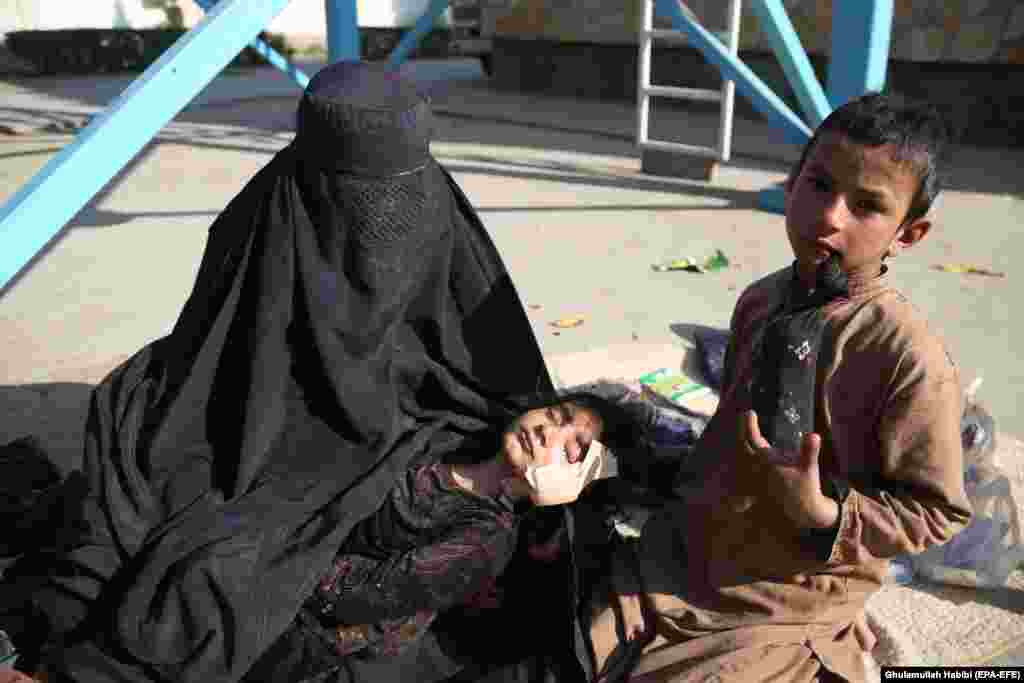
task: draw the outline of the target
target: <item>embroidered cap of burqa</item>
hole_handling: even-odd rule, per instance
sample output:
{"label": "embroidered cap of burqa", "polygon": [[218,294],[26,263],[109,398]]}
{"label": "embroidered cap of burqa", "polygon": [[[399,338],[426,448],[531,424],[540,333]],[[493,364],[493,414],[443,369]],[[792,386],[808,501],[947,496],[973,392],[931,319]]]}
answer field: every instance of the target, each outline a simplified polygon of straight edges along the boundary
{"label": "embroidered cap of burqa", "polygon": [[91,541],[74,552],[59,589],[41,600],[61,631],[69,629],[90,606],[92,620],[52,658],[52,668],[73,680],[236,681],[290,622],[353,524],[375,510],[398,474],[412,463],[475,447],[511,415],[510,396],[549,391],[551,386],[535,337],[499,255],[466,197],[429,153],[431,117],[427,100],[410,84],[378,66],[342,62],[319,71],[300,101],[295,140],[256,175],[213,223],[194,289],[171,333],[138,352],[95,388],[87,428],[85,467],[93,494],[86,507]]}

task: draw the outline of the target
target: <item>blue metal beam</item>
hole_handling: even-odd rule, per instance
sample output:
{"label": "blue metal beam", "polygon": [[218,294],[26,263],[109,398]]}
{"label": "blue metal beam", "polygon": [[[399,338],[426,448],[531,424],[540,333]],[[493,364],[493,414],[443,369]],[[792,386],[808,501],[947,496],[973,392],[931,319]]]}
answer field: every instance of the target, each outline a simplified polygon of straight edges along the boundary
{"label": "blue metal beam", "polygon": [[810,138],[811,130],[762,80],[712,34],[690,18],[681,10],[678,0],[658,0],[656,6],[658,12],[671,18],[674,28],[686,32],[690,42],[701,51],[708,62],[717,67],[725,80],[734,80],[736,87],[769,122],[782,131],[786,140],[795,144],[803,144]]}
{"label": "blue metal beam", "polygon": [[781,214],[785,214],[785,190],[782,184],[762,190],[759,194],[758,199],[758,206],[762,209],[769,212]]}
{"label": "blue metal beam", "polygon": [[262,56],[267,62],[287,75],[296,83],[299,88],[305,90],[310,81],[310,77],[303,71],[269,45],[262,40],[256,39],[249,46]]}
{"label": "blue metal beam", "polygon": [[280,12],[290,0],[221,0],[201,22],[182,37],[142,74],[71,142],[0,208],[0,293],[44,247],[60,234],[66,224],[101,189]]}
{"label": "blue metal beam", "polygon": [[[262,39],[256,38],[248,45],[264,58],[271,65],[288,75],[304,91],[310,80],[306,74]],[[208,13],[218,0],[194,0],[203,11]]]}
{"label": "blue metal beam", "polygon": [[[818,79],[781,0],[752,0],[750,6],[758,18],[761,31],[767,38],[791,86],[812,129],[817,127],[831,111],[830,103]],[[843,4],[842,0],[838,0],[837,4]]]}
{"label": "blue metal beam", "polygon": [[393,68],[399,67],[409,54],[417,45],[423,36],[430,32],[436,21],[449,5],[449,0],[431,0],[427,9],[417,21],[413,28],[405,33],[400,42],[393,50],[389,57],[389,65]]}
{"label": "blue metal beam", "polygon": [[894,8],[893,0],[836,0],[833,4],[832,44],[828,83],[829,98],[833,107],[837,107],[869,91],[881,91],[885,85],[890,46]]}
{"label": "blue metal beam", "polygon": [[[885,85],[891,35],[893,12],[893,0],[833,0],[832,42],[828,83],[828,94],[830,107],[835,108],[869,91],[881,91]],[[785,213],[783,187],[773,187],[760,192],[759,205],[766,210],[778,213]]]}
{"label": "blue metal beam", "polygon": [[325,0],[328,50],[328,60],[330,64],[342,61],[357,61],[361,58],[357,0]]}

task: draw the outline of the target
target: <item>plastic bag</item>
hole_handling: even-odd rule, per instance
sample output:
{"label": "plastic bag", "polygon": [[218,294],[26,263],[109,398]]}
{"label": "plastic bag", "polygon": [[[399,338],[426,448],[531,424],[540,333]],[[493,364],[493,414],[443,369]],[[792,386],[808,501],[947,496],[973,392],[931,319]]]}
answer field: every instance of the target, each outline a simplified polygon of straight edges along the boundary
{"label": "plastic bag", "polygon": [[965,489],[975,514],[971,523],[944,545],[931,548],[910,560],[916,573],[931,581],[969,587],[995,587],[1006,586],[1011,575],[1024,569],[1024,530],[1020,521],[1024,515],[1024,443],[1008,435],[996,431],[994,419],[975,396],[980,383],[980,378],[966,391],[965,410],[961,425],[965,467]]}

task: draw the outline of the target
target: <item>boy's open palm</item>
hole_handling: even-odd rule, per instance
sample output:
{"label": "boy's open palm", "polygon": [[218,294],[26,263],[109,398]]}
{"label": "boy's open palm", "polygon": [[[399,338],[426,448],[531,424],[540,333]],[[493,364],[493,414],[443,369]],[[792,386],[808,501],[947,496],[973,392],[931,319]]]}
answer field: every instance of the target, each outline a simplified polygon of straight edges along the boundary
{"label": "boy's open palm", "polygon": [[839,513],[838,504],[822,491],[819,471],[820,435],[814,433],[804,434],[799,454],[775,449],[762,435],[756,413],[750,409],[741,415],[739,429],[741,445],[747,454],[755,459],[755,466],[762,470],[772,485],[780,492],[783,509],[789,519],[802,529],[824,529],[832,527],[836,523]]}

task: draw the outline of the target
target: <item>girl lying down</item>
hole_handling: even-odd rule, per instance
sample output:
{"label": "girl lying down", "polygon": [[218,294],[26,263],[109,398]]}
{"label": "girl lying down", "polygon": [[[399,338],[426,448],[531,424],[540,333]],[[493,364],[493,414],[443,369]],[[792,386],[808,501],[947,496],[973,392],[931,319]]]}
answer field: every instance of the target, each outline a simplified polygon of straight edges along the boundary
{"label": "girl lying down", "polygon": [[[521,515],[535,505],[551,505],[572,502],[591,479],[608,474],[608,456],[600,440],[609,439],[611,447],[635,433],[627,423],[629,419],[617,406],[594,395],[578,394],[522,412],[501,434],[499,451],[488,460],[467,464],[440,462],[412,467],[400,478],[377,513],[357,524],[340,549],[332,565],[288,629],[259,659],[245,680],[303,680],[341,665],[340,660],[354,654],[362,659],[398,654],[422,637],[440,612],[457,607],[478,608],[496,607],[500,602],[496,581],[507,566],[516,547]],[[549,557],[556,548],[531,548],[531,558]]]}

